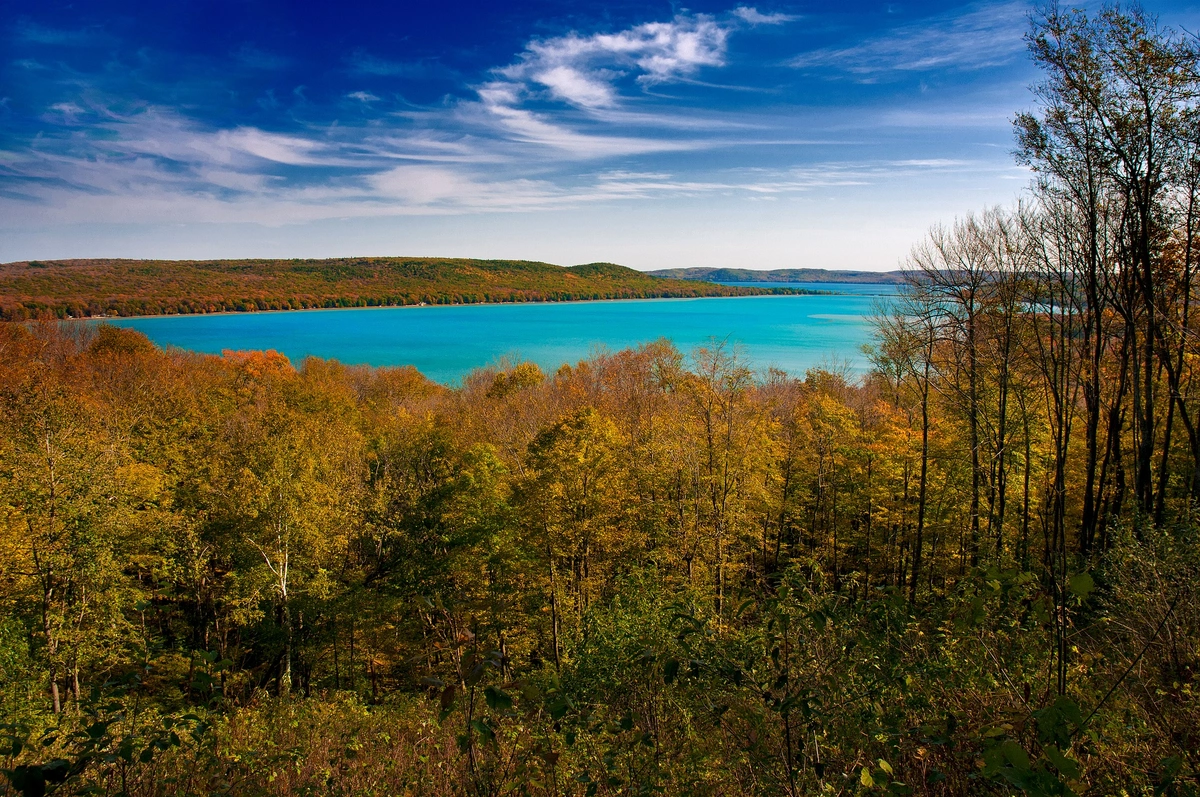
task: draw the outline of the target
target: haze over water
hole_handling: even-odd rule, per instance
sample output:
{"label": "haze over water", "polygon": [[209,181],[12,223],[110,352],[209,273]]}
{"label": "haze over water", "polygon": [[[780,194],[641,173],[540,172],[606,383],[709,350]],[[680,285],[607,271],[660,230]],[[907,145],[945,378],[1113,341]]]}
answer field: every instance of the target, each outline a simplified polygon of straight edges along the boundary
{"label": "haze over water", "polygon": [[378,366],[413,365],[429,378],[448,384],[457,383],[466,373],[506,357],[533,361],[548,372],[602,350],[616,351],[665,337],[687,354],[695,347],[719,341],[740,345],[750,364],[759,370],[774,366],[801,377],[811,367],[847,362],[856,373],[868,367],[860,348],[872,338],[868,317],[880,294],[894,293],[894,285],[824,285],[810,287],[861,292],[832,295],[640,300],[321,310],[111,319],[111,323],[141,331],[157,344],[204,352],[276,349],[297,363],[306,356],[336,359],[345,363]]}

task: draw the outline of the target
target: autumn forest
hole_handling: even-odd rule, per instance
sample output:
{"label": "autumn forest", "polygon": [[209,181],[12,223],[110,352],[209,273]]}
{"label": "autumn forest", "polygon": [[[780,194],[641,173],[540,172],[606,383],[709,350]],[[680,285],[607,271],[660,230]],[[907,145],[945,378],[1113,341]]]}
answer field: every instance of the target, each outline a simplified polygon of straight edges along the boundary
{"label": "autumn forest", "polygon": [[241,350],[213,356],[157,348],[135,331],[49,319],[0,325],[0,794],[251,795],[1200,794],[1200,346],[1193,298],[1200,246],[1200,45],[1135,9],[1083,12],[1052,7],[1034,18],[1028,42],[1041,74],[1035,110],[1016,116],[1016,154],[1035,180],[1019,206],[985,210],[931,230],[906,263],[899,297],[877,307],[870,371],[757,372],[729,342],[683,352],[664,340],[544,372],[531,363],[500,362],[447,389],[409,368],[369,368]]}

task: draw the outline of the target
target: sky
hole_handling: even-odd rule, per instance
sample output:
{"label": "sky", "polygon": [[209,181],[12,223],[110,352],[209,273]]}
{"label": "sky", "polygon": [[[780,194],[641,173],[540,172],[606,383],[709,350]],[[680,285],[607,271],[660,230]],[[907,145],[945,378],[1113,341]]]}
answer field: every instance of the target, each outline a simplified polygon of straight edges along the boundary
{"label": "sky", "polygon": [[[176,2],[7,0],[0,4],[0,261],[81,257],[194,258],[236,257],[441,256],[529,259],[568,265],[605,260],[643,269],[685,267],[894,269],[931,225],[1020,197],[1030,175],[1013,161],[1012,117],[1034,105],[1029,88],[1039,78],[1022,41],[1033,5],[1023,2],[649,2],[573,0],[480,3],[242,0]],[[1183,3],[1146,5],[1166,23],[1195,31],[1200,12]]]}

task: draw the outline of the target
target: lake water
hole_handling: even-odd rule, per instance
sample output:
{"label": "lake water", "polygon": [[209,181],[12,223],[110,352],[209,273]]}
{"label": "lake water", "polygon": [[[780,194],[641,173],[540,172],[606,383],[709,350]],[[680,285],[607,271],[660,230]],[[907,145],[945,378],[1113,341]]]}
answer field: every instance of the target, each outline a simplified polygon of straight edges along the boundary
{"label": "lake water", "polygon": [[[862,372],[868,367],[860,347],[872,339],[867,317],[880,296],[860,292],[823,296],[779,296],[410,307],[290,311],[113,319],[109,322],[145,333],[155,344],[212,353],[224,350],[278,350],[296,362],[309,355],[377,366],[413,365],[433,380],[455,384],[468,372],[504,357],[534,361],[548,373],[602,350],[615,351],[665,337],[686,353],[715,339],[741,346],[751,365],[762,370],[772,365],[800,377],[810,367],[848,362],[853,371]],[[837,284],[791,286],[841,290]],[[890,286],[871,286],[876,294]]]}

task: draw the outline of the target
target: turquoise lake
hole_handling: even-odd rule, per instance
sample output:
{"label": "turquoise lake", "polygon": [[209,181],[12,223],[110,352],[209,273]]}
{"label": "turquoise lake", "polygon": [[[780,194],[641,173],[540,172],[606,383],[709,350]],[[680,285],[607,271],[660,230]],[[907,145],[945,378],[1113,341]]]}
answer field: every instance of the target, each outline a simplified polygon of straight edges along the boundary
{"label": "turquoise lake", "polygon": [[306,356],[336,359],[345,363],[379,366],[413,365],[431,379],[455,385],[467,373],[504,357],[535,362],[548,373],[602,350],[615,351],[667,337],[685,353],[718,340],[740,346],[749,364],[756,368],[777,367],[800,377],[810,367],[848,362],[853,371],[862,372],[867,365],[860,347],[872,339],[868,316],[879,301],[894,290],[891,286],[845,286],[827,284],[798,287],[856,291],[837,295],[672,299],[316,310],[110,319],[110,323],[141,331],[158,345],[218,354],[223,350],[278,350],[297,363]]}

